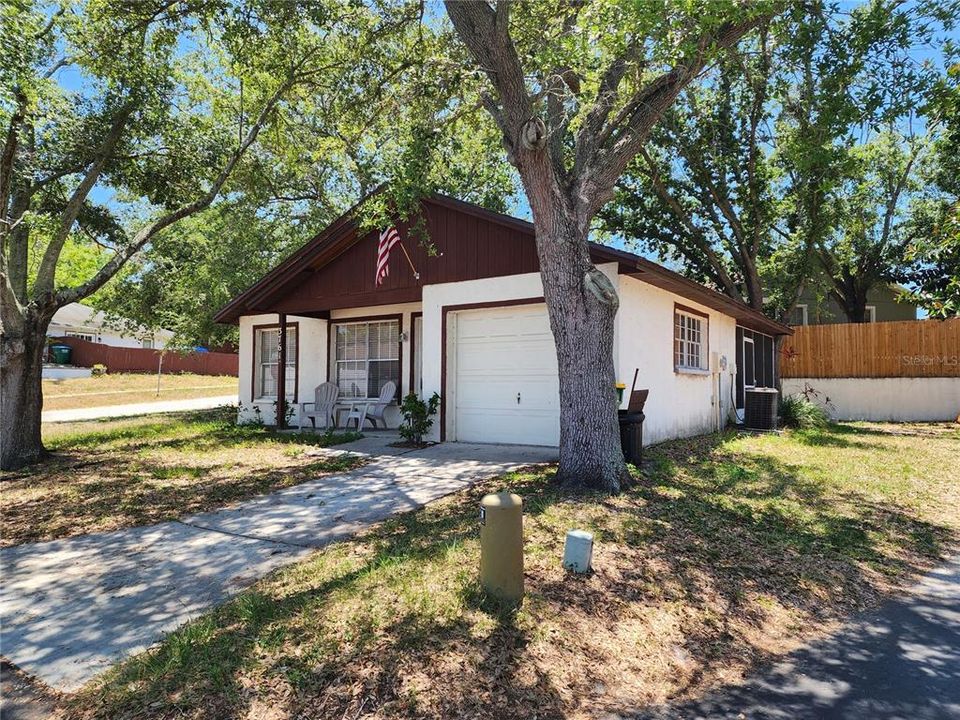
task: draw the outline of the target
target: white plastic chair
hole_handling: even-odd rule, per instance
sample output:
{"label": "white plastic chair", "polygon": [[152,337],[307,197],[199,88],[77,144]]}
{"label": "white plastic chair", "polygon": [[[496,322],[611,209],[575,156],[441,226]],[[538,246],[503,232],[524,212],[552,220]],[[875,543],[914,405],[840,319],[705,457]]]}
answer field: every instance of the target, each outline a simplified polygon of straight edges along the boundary
{"label": "white plastic chair", "polygon": [[384,430],[387,426],[384,416],[385,408],[392,402],[398,386],[393,381],[389,381],[381,387],[379,399],[372,407],[368,407],[365,419],[371,422],[376,430],[378,423],[382,423]]}
{"label": "white plastic chair", "polygon": [[[335,413],[335,408],[339,395],[339,388],[335,383],[325,382],[315,388],[315,401],[300,403],[299,422],[299,429],[303,430],[304,419],[309,418],[314,428],[317,427],[317,418],[323,419],[323,428],[329,428],[331,419],[335,428],[337,424],[337,419]],[[312,406],[313,410],[307,412],[307,406]]]}
{"label": "white plastic chair", "polygon": [[379,398],[374,402],[355,403],[350,409],[345,422],[345,427],[349,425],[351,419],[356,421],[358,430],[362,430],[365,421],[370,421],[376,430],[380,422],[385,430],[387,426],[384,416],[385,409],[393,399],[396,392],[397,386],[395,382],[389,381],[382,386]]}

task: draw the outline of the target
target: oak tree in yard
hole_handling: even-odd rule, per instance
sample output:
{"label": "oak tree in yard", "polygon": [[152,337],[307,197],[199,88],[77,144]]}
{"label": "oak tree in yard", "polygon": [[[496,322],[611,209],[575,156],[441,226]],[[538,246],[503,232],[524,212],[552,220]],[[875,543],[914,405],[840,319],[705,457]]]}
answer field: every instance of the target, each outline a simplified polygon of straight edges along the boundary
{"label": "oak tree in yard", "polygon": [[596,214],[612,198],[616,182],[643,146],[661,116],[716,56],[774,14],[778,5],[766,2],[612,2],[522,3],[449,0],[444,4],[457,34],[490,84],[484,105],[499,128],[509,161],[516,167],[533,215],[545,299],[557,350],[560,382],[560,464],[556,480],[565,484],[618,492],[630,479],[620,447],[612,345],[618,298],[612,283],[591,264],[587,237]]}
{"label": "oak tree in yard", "polygon": [[896,270],[892,221],[853,227],[852,216],[894,217],[908,193],[913,162],[893,162],[902,154],[890,133],[877,135],[875,128],[906,122],[936,73],[935,68],[911,62],[917,47],[935,44],[932,19],[920,7],[876,2],[849,8],[838,3],[814,2],[762,25],[759,31],[724,53],[709,78],[687,88],[651,136],[651,140],[618,183],[616,199],[602,211],[603,227],[681,265],[690,276],[775,317],[787,318],[810,280],[836,279],[838,292],[859,294]]}
{"label": "oak tree in yard", "polygon": [[894,132],[884,132],[869,142],[852,150],[850,169],[833,201],[837,220],[832,232],[819,240],[816,246],[816,256],[828,283],[828,294],[838,303],[848,322],[859,323],[868,321],[866,310],[869,292],[874,288],[898,280],[906,263],[906,204],[912,192],[920,189],[915,166],[923,151],[921,139],[905,138]]}
{"label": "oak tree in yard", "polygon": [[[358,60],[395,27],[410,20],[406,7],[383,10],[348,2],[304,3],[158,0],[154,2],[67,4],[12,3],[3,5],[0,116],[5,134],[0,162],[0,392],[0,468],[7,469],[35,461],[44,455],[40,432],[41,380],[46,330],[56,309],[94,294],[163,230],[209,206],[222,192],[263,129],[275,125],[287,99],[297,91],[341,93],[362,84],[364,67]],[[72,247],[85,244],[102,247],[99,263],[86,278],[61,272]]]}
{"label": "oak tree in yard", "polygon": [[907,251],[908,266],[901,279],[909,284],[908,297],[926,310],[932,318],[960,317],[960,152],[960,62],[955,62],[933,90],[926,112],[928,121],[934,129],[934,141],[930,161],[924,169],[924,191],[913,199],[907,231],[909,240]]}
{"label": "oak tree in yard", "polygon": [[[357,58],[368,91],[357,90],[358,96],[318,88],[288,96],[282,106],[283,127],[261,135],[231,179],[231,195],[167,231],[127,265],[124,271],[95,300],[115,323],[172,329],[177,344],[189,347],[238,341],[238,327],[215,322],[216,311],[259,279],[283,258],[377,187],[388,188],[397,205],[413,208],[425,192],[442,192],[503,213],[515,180],[498,146],[496,132],[476,102],[459,103],[471,94],[458,79],[440,70],[458,64],[451,55],[463,51],[449,41],[450,29],[420,24],[419,5],[413,5],[408,28],[378,42],[377,47]],[[382,228],[387,208],[368,209],[385,191],[363,205],[360,220]]]}

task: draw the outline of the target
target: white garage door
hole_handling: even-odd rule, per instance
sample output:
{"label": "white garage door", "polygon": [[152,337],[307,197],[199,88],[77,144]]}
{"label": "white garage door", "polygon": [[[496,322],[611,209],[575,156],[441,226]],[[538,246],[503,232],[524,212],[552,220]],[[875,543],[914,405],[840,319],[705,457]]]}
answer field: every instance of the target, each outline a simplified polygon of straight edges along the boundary
{"label": "white garage door", "polygon": [[556,352],[545,305],[539,304],[497,309],[460,311],[455,318],[455,439],[462,441],[558,446],[559,442],[559,391]]}

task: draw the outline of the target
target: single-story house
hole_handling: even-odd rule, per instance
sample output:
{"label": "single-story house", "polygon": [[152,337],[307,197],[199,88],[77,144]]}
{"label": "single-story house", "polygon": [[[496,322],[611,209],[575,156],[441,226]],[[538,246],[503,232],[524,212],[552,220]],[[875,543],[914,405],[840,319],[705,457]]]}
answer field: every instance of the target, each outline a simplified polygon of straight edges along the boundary
{"label": "single-story house", "polygon": [[51,337],[74,337],[92,342],[121,347],[163,349],[173,336],[174,332],[164,329],[156,330],[140,327],[130,330],[121,330],[109,325],[103,312],[79,303],[70,303],[57,310],[52,319],[46,334]]}
{"label": "single-story house", "polygon": [[[404,243],[410,262],[398,246],[390,256],[389,274],[381,286],[376,284],[379,232],[359,232],[353,211],[346,213],[217,313],[217,321],[240,324],[240,421],[251,419],[257,407],[264,422],[274,422],[281,330],[285,330],[285,385],[288,404],[311,401],[316,385],[328,381],[338,384],[341,398],[374,398],[388,379],[399,385],[398,399],[412,391],[425,398],[437,391],[443,400],[431,434],[434,440],[557,445],[559,438],[558,368],[544,300],[533,227],[530,223],[445,196],[434,195],[422,201],[422,214],[435,253],[429,253],[415,239]],[[621,297],[613,344],[617,379],[629,387],[638,368],[637,389],[649,388],[644,436],[646,443],[711,431],[725,424],[743,404],[744,387],[776,385],[775,337],[792,331],[751,308],[634,254],[593,243],[591,253],[595,265],[611,279]],[[398,225],[400,236],[407,239],[407,225]]]}

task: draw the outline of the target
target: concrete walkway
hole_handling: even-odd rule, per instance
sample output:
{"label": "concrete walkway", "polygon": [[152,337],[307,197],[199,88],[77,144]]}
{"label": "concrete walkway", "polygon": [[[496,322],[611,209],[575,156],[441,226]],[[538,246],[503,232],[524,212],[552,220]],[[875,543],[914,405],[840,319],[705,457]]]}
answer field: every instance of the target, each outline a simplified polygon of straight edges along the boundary
{"label": "concrete walkway", "polygon": [[238,396],[233,394],[222,396],[128,404],[46,411],[42,411],[42,422],[72,422],[105,418],[134,416],[161,413],[208,409],[224,405],[237,405]]}
{"label": "concrete walkway", "polygon": [[1,549],[0,621],[3,656],[56,690],[73,691],[124,656],[146,649],[167,633],[275,569],[395,513],[410,510],[480,480],[527,464],[555,460],[556,451],[548,448],[459,444],[443,444],[416,451],[389,448],[396,435],[365,438],[327,452],[357,451],[373,457],[369,464],[349,473],[325,477],[220,510],[157,525]]}
{"label": "concrete walkway", "polygon": [[638,720],[960,720],[960,556],[927,576],[909,594],[855,620],[836,635],[794,653],[767,670],[748,679],[743,685],[721,689],[696,702],[660,708],[642,715],[623,715]]}

